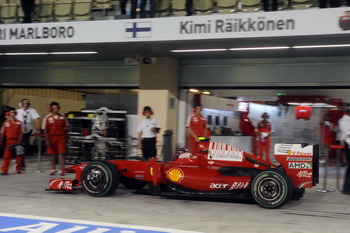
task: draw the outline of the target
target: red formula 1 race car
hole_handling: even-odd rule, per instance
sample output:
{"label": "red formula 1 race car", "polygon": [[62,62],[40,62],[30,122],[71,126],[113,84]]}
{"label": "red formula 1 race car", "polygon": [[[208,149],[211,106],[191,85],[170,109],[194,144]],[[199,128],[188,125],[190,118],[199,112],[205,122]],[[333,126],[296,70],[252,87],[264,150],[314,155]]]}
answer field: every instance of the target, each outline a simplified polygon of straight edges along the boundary
{"label": "red formula 1 race car", "polygon": [[81,187],[88,194],[95,197],[107,196],[114,193],[120,182],[127,188],[142,188],[149,183],[150,190],[161,195],[183,195],[213,197],[228,197],[237,198],[244,197],[253,198],[256,203],[265,208],[278,208],[284,205],[291,199],[298,199],[303,196],[305,188],[310,188],[318,183],[319,166],[318,146],[303,144],[275,144],[275,159],[281,164],[277,166],[236,148],[220,142],[210,142],[208,138],[199,142],[199,153],[195,155],[188,153],[179,154],[174,161],[166,162],[157,162],[155,158],[149,161],[123,160],[95,161],[73,166],[65,169],[64,173],[75,173],[75,179],[71,180],[65,179],[51,179],[48,190],[71,191]]}

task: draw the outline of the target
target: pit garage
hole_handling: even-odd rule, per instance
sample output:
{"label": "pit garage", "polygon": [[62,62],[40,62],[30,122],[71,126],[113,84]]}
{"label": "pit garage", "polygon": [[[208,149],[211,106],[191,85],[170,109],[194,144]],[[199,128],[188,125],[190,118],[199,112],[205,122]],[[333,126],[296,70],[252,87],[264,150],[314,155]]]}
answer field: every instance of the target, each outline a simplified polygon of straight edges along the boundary
{"label": "pit garage", "polygon": [[[1,104],[5,107],[17,107],[20,99],[29,98],[41,115],[45,117],[50,101],[58,101],[62,106],[61,112],[65,113],[71,124],[69,146],[71,150],[67,156],[67,164],[74,165],[81,162],[108,159],[123,159],[140,154],[135,145],[136,126],[142,117],[142,107],[149,105],[155,110],[154,117],[158,118],[162,127],[158,143],[158,160],[164,160],[165,130],[172,130],[171,152],[174,156],[182,148],[187,147],[186,120],[191,113],[193,103],[201,103],[204,108],[202,113],[207,119],[213,142],[223,142],[254,155],[254,129],[264,112],[268,113],[275,128],[271,138],[271,158],[273,158],[273,143],[305,143],[320,145],[320,183],[308,190],[300,201],[291,201],[282,208],[273,210],[257,207],[252,200],[206,198],[151,195],[148,189],[130,190],[121,184],[113,195],[106,197],[94,198],[78,190],[72,193],[44,192],[49,186],[49,161],[40,138],[32,137],[32,153],[27,159],[28,168],[20,175],[11,170],[8,176],[1,176],[0,193],[2,197],[1,208],[0,231],[7,232],[197,232],[258,232],[262,231],[283,232],[344,232],[348,227],[349,211],[348,196],[341,193],[345,167],[341,167],[340,156],[335,148],[329,153],[325,150],[321,131],[325,113],[332,115],[331,122],[336,125],[342,106],[349,102],[349,47],[341,46],[310,48],[299,48],[303,46],[350,44],[347,33],[334,35],[284,36],[276,37],[165,41],[136,43],[132,42],[61,44],[20,44],[0,45]],[[93,128],[101,112],[109,118],[108,126]],[[217,48],[232,48],[221,51],[187,51]],[[297,114],[299,106],[306,107],[308,114]],[[66,174],[63,179],[74,179],[73,174]],[[271,49],[241,49],[254,47]],[[86,54],[73,54],[78,51],[86,52]],[[242,121],[251,123],[243,127]]]}

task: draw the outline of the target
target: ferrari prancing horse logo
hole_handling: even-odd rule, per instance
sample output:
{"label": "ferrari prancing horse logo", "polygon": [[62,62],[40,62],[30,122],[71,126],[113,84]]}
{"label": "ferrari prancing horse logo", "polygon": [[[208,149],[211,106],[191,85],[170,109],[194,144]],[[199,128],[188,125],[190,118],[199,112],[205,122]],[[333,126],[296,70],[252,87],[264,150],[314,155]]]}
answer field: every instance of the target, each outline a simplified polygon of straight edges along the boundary
{"label": "ferrari prancing horse logo", "polygon": [[167,175],[170,181],[177,182],[175,183],[180,183],[181,181],[184,177],[184,172],[179,168],[173,168],[169,170],[168,169]]}

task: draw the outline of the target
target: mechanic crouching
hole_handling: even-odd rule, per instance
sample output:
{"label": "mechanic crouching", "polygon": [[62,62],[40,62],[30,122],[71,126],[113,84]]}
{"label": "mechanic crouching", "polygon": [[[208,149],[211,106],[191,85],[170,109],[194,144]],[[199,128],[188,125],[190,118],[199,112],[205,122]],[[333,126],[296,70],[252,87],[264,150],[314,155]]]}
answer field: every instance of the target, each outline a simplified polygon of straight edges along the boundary
{"label": "mechanic crouching", "polygon": [[[23,128],[21,122],[15,118],[16,112],[15,108],[10,108],[6,113],[7,119],[3,124],[1,128],[0,137],[0,147],[2,147],[2,143],[3,143],[5,138],[5,149],[3,157],[2,171],[1,175],[8,175],[8,171],[12,156],[12,154],[16,151],[13,149],[15,145],[19,145],[21,142],[23,134]],[[16,155],[16,168],[17,174],[21,174],[22,167],[23,155]]]}

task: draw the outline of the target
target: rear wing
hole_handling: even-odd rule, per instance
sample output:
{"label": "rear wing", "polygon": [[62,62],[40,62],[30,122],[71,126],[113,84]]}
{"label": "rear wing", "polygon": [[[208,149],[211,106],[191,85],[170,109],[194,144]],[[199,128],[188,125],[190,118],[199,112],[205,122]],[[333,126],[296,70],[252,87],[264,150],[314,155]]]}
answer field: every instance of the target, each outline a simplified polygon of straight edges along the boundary
{"label": "rear wing", "polygon": [[302,143],[300,144],[275,144],[274,152],[276,160],[279,162],[291,179],[294,187],[297,188],[310,188],[318,183],[319,183],[319,145],[309,145],[306,143]]}

